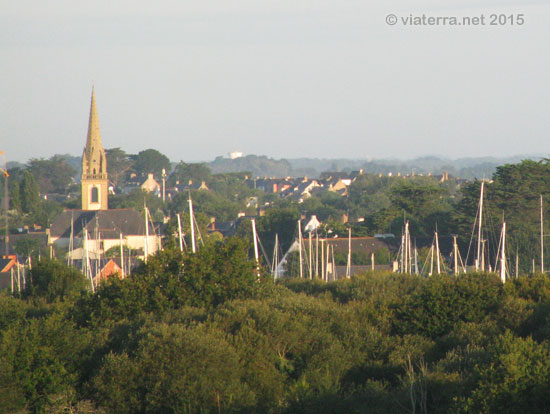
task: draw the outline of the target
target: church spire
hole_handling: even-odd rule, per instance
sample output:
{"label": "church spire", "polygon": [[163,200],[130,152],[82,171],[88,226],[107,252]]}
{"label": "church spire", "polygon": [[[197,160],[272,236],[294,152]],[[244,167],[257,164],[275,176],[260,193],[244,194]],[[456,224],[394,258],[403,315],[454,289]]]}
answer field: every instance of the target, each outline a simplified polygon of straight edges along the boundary
{"label": "church spire", "polygon": [[92,86],[92,91],[90,109],[88,130],[86,146],[86,152],[93,152],[93,148],[102,148],[101,136],[99,127],[99,123],[97,111],[95,95],[95,90]]}
{"label": "church spire", "polygon": [[82,158],[82,177],[81,181],[82,193],[82,210],[104,210],[108,209],[108,185],[107,162],[105,151],[102,145],[95,96],[95,91],[92,86],[92,91],[88,129],[86,144]]}

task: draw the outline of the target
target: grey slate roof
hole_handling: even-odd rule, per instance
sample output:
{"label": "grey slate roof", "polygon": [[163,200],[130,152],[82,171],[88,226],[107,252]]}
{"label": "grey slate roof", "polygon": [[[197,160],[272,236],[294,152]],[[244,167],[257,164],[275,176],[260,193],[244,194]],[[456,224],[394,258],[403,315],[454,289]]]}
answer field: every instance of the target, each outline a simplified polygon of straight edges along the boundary
{"label": "grey slate roof", "polygon": [[89,234],[93,235],[96,229],[96,222],[99,231],[103,239],[113,239],[118,238],[121,232],[123,236],[134,235],[145,235],[145,224],[143,215],[132,209],[112,209],[110,210],[99,210],[95,211],[81,210],[66,210],[61,213],[53,223],[50,229],[51,237],[60,238],[69,238],[71,230],[71,220],[73,221],[74,233],[74,237],[81,237],[85,227]]}

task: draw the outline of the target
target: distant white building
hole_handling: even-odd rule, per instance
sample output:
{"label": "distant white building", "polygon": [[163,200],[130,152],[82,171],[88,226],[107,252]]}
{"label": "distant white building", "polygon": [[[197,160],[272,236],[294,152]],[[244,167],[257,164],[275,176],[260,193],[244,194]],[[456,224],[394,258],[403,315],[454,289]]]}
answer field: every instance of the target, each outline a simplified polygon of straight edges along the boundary
{"label": "distant white building", "polygon": [[317,215],[312,215],[310,220],[306,225],[304,229],[305,232],[307,233],[312,232],[318,229],[321,223],[319,221],[316,216]]}
{"label": "distant white building", "polygon": [[243,152],[238,151],[234,151],[229,153],[229,158],[231,159],[235,159],[243,157]]}

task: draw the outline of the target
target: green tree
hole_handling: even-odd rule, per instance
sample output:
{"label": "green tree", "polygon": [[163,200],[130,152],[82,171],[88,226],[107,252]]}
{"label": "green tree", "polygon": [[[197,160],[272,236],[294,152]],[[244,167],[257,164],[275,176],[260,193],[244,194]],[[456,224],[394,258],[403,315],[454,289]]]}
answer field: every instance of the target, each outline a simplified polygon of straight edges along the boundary
{"label": "green tree", "polygon": [[248,246],[245,241],[235,238],[230,238],[222,242],[208,241],[204,246],[200,246],[196,254],[180,252],[173,242],[160,251],[149,257],[147,262],[133,272],[131,277],[124,279],[112,278],[98,288],[96,295],[82,297],[75,306],[74,317],[83,326],[97,324],[104,320],[120,320],[126,318],[132,318],[147,312],[154,312],[161,315],[184,306],[195,306],[209,308],[215,307],[229,300],[249,298],[255,295],[260,285],[255,268],[255,263],[248,258]]}
{"label": "green tree", "polygon": [[413,294],[402,304],[396,307],[395,329],[400,333],[408,333],[419,334],[433,338],[449,333],[458,322],[481,322],[487,313],[497,311],[502,304],[503,294],[502,284],[495,274],[474,273],[453,277],[445,275],[430,277],[423,283],[418,291]]}
{"label": "green tree", "polygon": [[201,247],[196,255],[190,254],[184,258],[184,266],[185,270],[180,277],[181,283],[185,286],[187,303],[197,306],[212,305],[217,305],[231,299],[247,297],[255,293],[258,278],[255,269],[255,264],[248,256],[248,242],[237,238],[229,238],[222,243],[218,242],[210,242]]}
{"label": "green tree", "polygon": [[9,191],[10,199],[11,209],[16,211],[20,213],[22,210],[21,205],[20,186],[18,182],[14,182],[12,185],[10,182],[10,187],[11,187]]}
{"label": "green tree", "polygon": [[446,201],[447,190],[438,186],[431,182],[417,179],[407,179],[397,183],[390,189],[390,199],[394,208],[399,212],[405,212],[407,219],[412,219],[412,223],[413,230],[424,235],[429,235],[438,228],[443,232],[447,232],[451,223],[450,216],[450,207]]}
{"label": "green tree", "polygon": [[34,214],[32,218],[36,224],[38,224],[44,228],[49,228],[52,223],[55,219],[63,210],[63,206],[59,203],[55,201],[51,200],[42,200],[40,204],[40,210]]}
{"label": "green tree", "polygon": [[379,177],[373,174],[364,174],[356,178],[358,179],[349,186],[349,202],[350,214],[356,217],[365,217],[385,208],[389,208],[391,204],[389,196],[390,188],[396,178],[385,176]]}
{"label": "green tree", "polygon": [[35,238],[30,237],[18,238],[13,244],[13,247],[16,253],[24,257],[31,256],[37,256],[41,251],[40,240]]}
{"label": "green tree", "polygon": [[79,372],[82,368],[82,362],[85,357],[83,350],[90,346],[86,335],[78,331],[73,323],[69,322],[61,312],[57,311],[38,317],[23,317],[7,329],[3,330],[0,339],[0,402],[0,412],[27,412],[31,413],[62,412],[70,412],[76,393],[76,385]]}
{"label": "green tree", "polygon": [[183,185],[187,184],[190,180],[196,183],[200,183],[202,181],[208,182],[211,176],[211,170],[206,164],[202,163],[190,163],[188,164],[182,161],[180,161],[175,167],[169,178],[168,183],[173,186],[178,182]]}
{"label": "green tree", "polygon": [[142,412],[147,413],[207,413],[236,412],[245,408],[253,402],[250,393],[241,380],[243,371],[236,350],[228,343],[220,332],[210,331],[201,327],[187,327],[178,324],[170,325],[159,324],[155,327],[143,331],[136,350],[129,355],[127,353],[107,355],[100,371],[93,381],[94,394],[97,401],[111,412],[124,413]]}
{"label": "green tree", "polygon": [[165,169],[168,174],[170,170],[170,161],[167,156],[154,149],[147,149],[138,153],[133,164],[133,169],[138,176],[146,178],[149,173],[153,173],[156,178],[161,177],[162,169]]}
{"label": "green tree", "polygon": [[550,405],[550,397],[547,390],[550,385],[550,350],[547,343],[539,344],[530,338],[519,338],[508,332],[496,340],[491,348],[491,358],[488,363],[476,366],[475,370],[478,377],[477,386],[469,396],[460,398],[455,412],[466,413],[499,413],[508,414],[523,412],[545,412]]}
{"label": "green tree", "polygon": [[[485,182],[484,221],[489,227],[499,227],[503,219],[506,219],[508,232],[507,243],[509,251],[517,251],[520,259],[519,267],[521,271],[526,272],[531,268],[531,258],[540,263],[539,234],[540,218],[540,196],[543,196],[544,213],[546,217],[550,212],[550,201],[546,190],[550,184],[550,161],[544,160],[537,162],[527,160],[517,164],[509,164],[498,167],[491,182]],[[461,198],[453,214],[454,220],[459,231],[460,239],[469,240],[477,213],[481,182],[475,181],[462,186]],[[489,245],[490,255],[495,255],[497,246]],[[545,233],[550,232],[550,227],[545,226]],[[550,250],[545,253],[545,257],[550,257]]]}
{"label": "green tree", "polygon": [[34,177],[29,171],[24,171],[21,183],[21,207],[23,212],[29,214],[34,214],[38,212],[40,208],[40,198],[39,189]]}
{"label": "green tree", "polygon": [[[237,219],[237,214],[243,207],[241,203],[227,199],[211,191],[197,190],[195,191],[191,191],[191,197],[193,201],[194,211],[198,213],[201,213],[208,217],[214,217],[219,221],[228,221]],[[188,204],[189,194],[180,192],[172,200],[171,208],[173,213],[188,211]]]}
{"label": "green tree", "polygon": [[[227,173],[223,174],[213,174],[207,181],[209,188],[217,194],[233,202],[237,201],[242,202],[248,198],[248,197],[262,195],[262,192],[251,188],[246,184],[246,173]],[[245,208],[244,203],[241,203],[242,207]]]}
{"label": "green tree", "polygon": [[45,259],[43,259],[34,264],[27,279],[24,295],[27,297],[39,297],[43,298],[48,302],[53,302],[57,300],[65,300],[78,294],[87,289],[89,283],[81,272],[57,260]]}
{"label": "green tree", "polygon": [[294,239],[295,234],[297,234],[297,224],[300,217],[300,213],[296,206],[284,206],[286,207],[267,209],[265,216],[258,218],[258,231],[261,238],[267,251],[272,252],[276,233],[278,235],[280,246],[283,252],[286,252],[290,247]]}
{"label": "green tree", "polygon": [[105,150],[107,161],[107,168],[109,176],[110,181],[113,182],[114,186],[117,187],[121,185],[125,182],[126,176],[130,170],[132,166],[132,161],[127,153],[117,146],[116,148],[113,148]]}
{"label": "green tree", "polygon": [[29,172],[34,176],[42,193],[49,193],[53,192],[58,193],[66,193],[70,185],[74,182],[73,178],[77,172],[71,167],[65,158],[59,155],[55,155],[49,159],[32,159],[29,161],[28,168]]}

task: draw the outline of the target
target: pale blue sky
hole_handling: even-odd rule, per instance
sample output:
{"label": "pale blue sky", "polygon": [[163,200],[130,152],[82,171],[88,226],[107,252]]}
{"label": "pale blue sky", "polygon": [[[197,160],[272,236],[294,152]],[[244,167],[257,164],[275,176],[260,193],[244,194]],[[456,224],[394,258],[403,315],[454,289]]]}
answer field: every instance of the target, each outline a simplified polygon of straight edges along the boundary
{"label": "pale blue sky", "polygon": [[[405,158],[433,154],[451,157],[550,153],[550,46],[550,3],[546,1],[357,1],[353,0],[205,1],[106,1],[84,2],[72,0],[0,2],[0,150],[6,150],[8,159],[24,161],[32,157],[48,157],[56,153],[80,154],[85,143],[91,86],[95,84],[104,147],[120,147],[131,153],[153,147],[165,153],[173,160],[209,160],[234,150],[277,157],[369,158],[394,157]],[[456,15],[525,14],[524,26],[442,27],[389,27],[384,20],[390,12],[400,17],[425,13],[433,16]]]}

